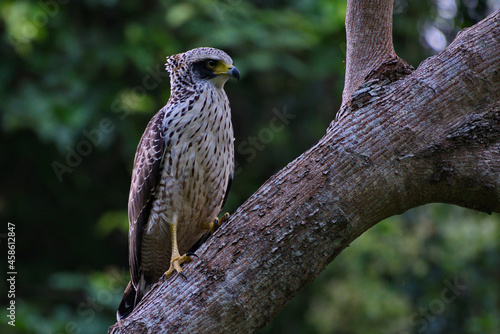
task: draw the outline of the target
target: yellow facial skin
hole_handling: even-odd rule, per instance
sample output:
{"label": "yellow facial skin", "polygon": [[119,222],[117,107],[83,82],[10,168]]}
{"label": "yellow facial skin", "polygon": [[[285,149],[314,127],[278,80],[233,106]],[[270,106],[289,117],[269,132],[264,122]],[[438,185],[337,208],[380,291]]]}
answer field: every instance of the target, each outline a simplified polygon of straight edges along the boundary
{"label": "yellow facial skin", "polygon": [[212,70],[214,74],[219,75],[227,75],[231,77],[233,77],[239,80],[240,74],[239,76],[239,72],[235,66],[231,65],[219,60],[211,60],[207,61],[207,67]]}
{"label": "yellow facial skin", "polygon": [[239,81],[240,75],[238,69],[234,66],[226,63],[220,60],[206,60],[206,67],[213,72],[216,76],[210,80],[216,87],[221,88],[223,87],[225,82],[230,78],[235,78]]}

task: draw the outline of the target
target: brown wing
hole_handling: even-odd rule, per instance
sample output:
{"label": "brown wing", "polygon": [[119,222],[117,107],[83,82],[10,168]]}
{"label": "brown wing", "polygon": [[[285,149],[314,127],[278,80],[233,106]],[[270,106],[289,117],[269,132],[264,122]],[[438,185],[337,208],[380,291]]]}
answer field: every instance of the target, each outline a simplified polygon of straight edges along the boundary
{"label": "brown wing", "polygon": [[160,181],[162,169],[162,160],[165,150],[165,130],[163,127],[163,121],[165,113],[165,108],[162,108],[150,121],[140,141],[135,155],[131,186],[129,196],[128,210],[129,224],[129,261],[132,283],[136,286],[140,278],[142,232],[146,226],[150,213],[154,197],[155,191]]}

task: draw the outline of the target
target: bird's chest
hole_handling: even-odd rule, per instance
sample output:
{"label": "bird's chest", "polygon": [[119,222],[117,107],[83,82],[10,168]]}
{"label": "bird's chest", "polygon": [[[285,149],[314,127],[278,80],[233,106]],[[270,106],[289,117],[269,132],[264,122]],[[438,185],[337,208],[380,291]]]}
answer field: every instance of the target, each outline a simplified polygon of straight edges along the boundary
{"label": "bird's chest", "polygon": [[183,183],[183,188],[188,188],[211,187],[213,182],[222,176],[221,170],[228,168],[229,160],[232,159],[232,131],[230,121],[222,115],[215,114],[214,117],[196,118],[186,127],[184,131],[179,132],[177,140],[167,149],[164,161],[170,166],[170,174]]}
{"label": "bird's chest", "polygon": [[[166,149],[163,161],[164,166],[159,195],[165,201],[169,203],[169,209],[167,215],[176,215],[176,219],[180,221],[198,221],[196,225],[205,223],[216,215],[220,209],[229,176],[232,172],[234,155],[233,142],[233,132],[228,107],[225,100],[207,99],[202,99],[183,115],[182,113],[172,120],[165,137],[166,143]],[[168,216],[167,221],[171,220]]]}

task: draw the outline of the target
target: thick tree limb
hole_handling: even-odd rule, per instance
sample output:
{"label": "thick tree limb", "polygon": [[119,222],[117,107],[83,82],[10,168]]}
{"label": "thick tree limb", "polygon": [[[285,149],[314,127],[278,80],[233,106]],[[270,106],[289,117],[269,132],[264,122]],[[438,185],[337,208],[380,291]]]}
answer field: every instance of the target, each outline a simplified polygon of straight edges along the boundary
{"label": "thick tree limb", "polygon": [[446,50],[426,60],[411,74],[404,68],[399,75],[389,75],[391,71],[375,71],[342,109],[341,115],[318,143],[270,179],[235,212],[228,223],[220,228],[198,251],[200,258],[184,266],[189,282],[178,276],[171,277],[163,284],[156,285],[129,317],[110,328],[110,333],[252,333],[266,325],[296,293],[310,282],[359,235],[383,219],[423,204],[435,202],[450,203],[487,212],[500,212],[500,10],[468,30],[464,30]]}

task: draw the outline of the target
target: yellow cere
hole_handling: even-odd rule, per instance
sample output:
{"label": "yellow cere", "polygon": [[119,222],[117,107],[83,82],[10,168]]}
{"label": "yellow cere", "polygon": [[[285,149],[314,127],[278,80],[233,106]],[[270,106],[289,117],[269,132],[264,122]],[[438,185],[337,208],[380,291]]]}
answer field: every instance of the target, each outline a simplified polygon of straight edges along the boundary
{"label": "yellow cere", "polygon": [[217,61],[217,63],[215,67],[213,69],[213,73],[216,74],[227,74],[230,69],[234,67],[231,65],[229,65],[222,61]]}

